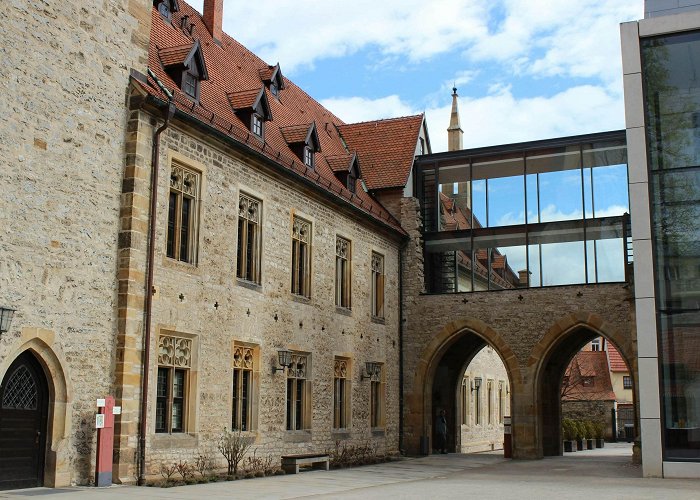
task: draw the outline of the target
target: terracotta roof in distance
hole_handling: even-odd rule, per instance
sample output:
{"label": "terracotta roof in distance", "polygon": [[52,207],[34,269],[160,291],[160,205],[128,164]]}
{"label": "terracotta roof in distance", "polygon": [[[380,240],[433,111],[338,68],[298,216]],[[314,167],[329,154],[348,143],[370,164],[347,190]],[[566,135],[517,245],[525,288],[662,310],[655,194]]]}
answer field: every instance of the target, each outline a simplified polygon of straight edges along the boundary
{"label": "terracotta roof in distance", "polygon": [[350,124],[339,125],[338,129],[349,151],[357,151],[362,169],[363,179],[369,190],[400,187],[405,186],[412,168],[420,130],[424,120],[424,115],[420,114],[411,116]]}
{"label": "terracotta roof in distance", "polygon": [[615,372],[630,372],[626,364],[621,355],[615,346],[611,343],[607,341],[607,349],[610,371]]}
{"label": "terracotta roof in distance", "polygon": [[183,64],[195,44],[190,42],[189,44],[179,45],[170,47],[162,48],[158,51],[161,60],[164,66],[169,66]]}

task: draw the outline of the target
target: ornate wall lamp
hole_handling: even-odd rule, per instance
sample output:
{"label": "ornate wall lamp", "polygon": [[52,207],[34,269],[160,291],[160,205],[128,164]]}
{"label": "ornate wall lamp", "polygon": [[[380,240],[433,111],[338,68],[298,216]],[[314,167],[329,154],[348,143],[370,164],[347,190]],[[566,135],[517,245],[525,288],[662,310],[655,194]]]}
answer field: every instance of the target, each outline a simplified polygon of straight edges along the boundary
{"label": "ornate wall lamp", "polygon": [[381,364],[377,362],[371,361],[365,362],[365,369],[366,375],[361,374],[361,380],[370,379],[376,379],[381,372]]}
{"label": "ornate wall lamp", "polygon": [[474,392],[476,389],[477,391],[480,389],[482,382],[482,378],[480,377],[475,377],[473,383],[471,387],[471,392]]}
{"label": "ornate wall lamp", "polygon": [[291,358],[291,351],[284,349],[278,351],[278,362],[281,367],[272,366],[273,374],[279,371],[284,371],[285,369],[290,367],[292,363]]}
{"label": "ornate wall lamp", "polygon": [[11,308],[7,307],[0,306],[0,334],[4,333],[9,331],[10,326],[15,310]]}

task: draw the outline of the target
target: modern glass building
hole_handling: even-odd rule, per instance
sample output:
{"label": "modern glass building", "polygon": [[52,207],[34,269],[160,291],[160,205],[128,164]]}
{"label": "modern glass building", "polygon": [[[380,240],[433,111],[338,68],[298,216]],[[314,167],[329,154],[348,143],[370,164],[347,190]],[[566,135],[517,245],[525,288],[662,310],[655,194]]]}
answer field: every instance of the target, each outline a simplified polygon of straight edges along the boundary
{"label": "modern glass building", "polygon": [[645,7],[645,19],[621,25],[629,170],[630,194],[635,258],[635,287],[639,360],[639,383],[643,470],[646,476],[685,477],[700,477],[700,6],[691,1],[674,1],[647,0]]}

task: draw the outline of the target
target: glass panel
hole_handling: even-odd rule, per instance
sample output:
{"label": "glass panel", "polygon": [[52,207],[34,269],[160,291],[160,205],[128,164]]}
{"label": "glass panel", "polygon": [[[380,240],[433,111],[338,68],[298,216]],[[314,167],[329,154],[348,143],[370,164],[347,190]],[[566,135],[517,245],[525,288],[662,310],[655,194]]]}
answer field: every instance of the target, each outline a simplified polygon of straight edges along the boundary
{"label": "glass panel", "polygon": [[169,198],[168,222],[167,231],[167,236],[166,255],[171,258],[175,258],[175,239],[177,194],[171,191]]}
{"label": "glass panel", "polygon": [[191,218],[191,213],[192,199],[187,197],[182,197],[182,207],[180,235],[180,249],[179,260],[183,262],[189,262],[189,253]]}
{"label": "glass panel", "polygon": [[545,286],[585,283],[584,257],[584,241],[574,241],[572,242],[543,244],[540,249],[541,253],[542,267],[542,285]]}
{"label": "glass panel", "polygon": [[694,72],[700,63],[700,33],[693,32],[642,40],[642,53],[647,125],[647,139],[652,188],[652,235],[656,261],[656,296],[661,355],[662,389],[665,459],[700,460],[700,316],[698,305],[700,301],[700,233],[699,229],[700,203],[699,174],[700,152],[700,84]]}
{"label": "glass panel", "polygon": [[286,426],[287,430],[293,430],[294,416],[293,418],[294,404],[293,406],[295,379],[287,379],[287,390],[286,413],[287,411]]}
{"label": "glass panel", "polygon": [[240,386],[240,370],[234,368],[233,373],[233,392],[232,415],[232,429],[239,429],[239,422]]}

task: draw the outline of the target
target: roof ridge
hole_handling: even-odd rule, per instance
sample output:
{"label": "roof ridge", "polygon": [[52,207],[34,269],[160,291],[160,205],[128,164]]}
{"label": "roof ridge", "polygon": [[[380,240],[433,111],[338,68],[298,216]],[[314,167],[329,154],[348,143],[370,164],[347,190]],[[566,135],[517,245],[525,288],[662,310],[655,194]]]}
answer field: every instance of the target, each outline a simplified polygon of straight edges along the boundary
{"label": "roof ridge", "polygon": [[345,123],[340,126],[350,126],[367,124],[372,123],[384,122],[393,121],[406,120],[414,118],[423,117],[425,113],[419,113],[419,114],[394,117],[363,121],[350,123]]}

